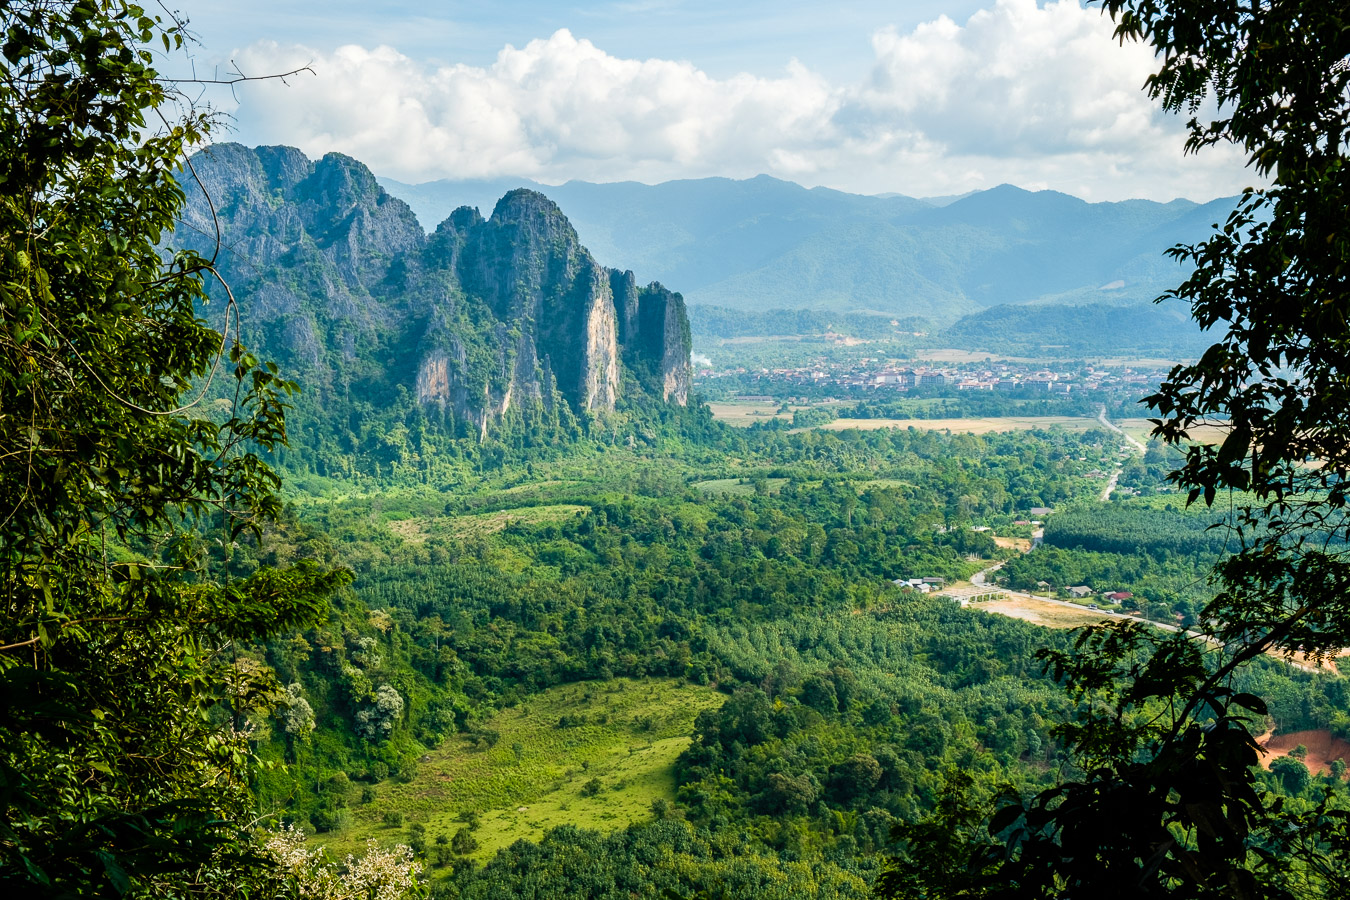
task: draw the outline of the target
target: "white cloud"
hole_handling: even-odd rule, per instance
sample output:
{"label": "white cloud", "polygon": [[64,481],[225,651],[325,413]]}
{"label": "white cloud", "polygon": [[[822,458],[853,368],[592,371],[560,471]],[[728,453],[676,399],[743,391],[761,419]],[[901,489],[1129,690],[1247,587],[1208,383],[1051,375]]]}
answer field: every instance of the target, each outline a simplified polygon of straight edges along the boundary
{"label": "white cloud", "polygon": [[575,179],[656,181],[678,177],[771,175],[862,192],[953,193],[1004,182],[1051,187],[1090,198],[1212,196],[1235,192],[1249,180],[1234,152],[1221,150],[1182,160],[1182,122],[1161,112],[1139,89],[1155,63],[1147,48],[1114,43],[1109,20],[1071,0],[1038,5],[1032,0],[998,0],[962,25],[943,17],[903,33],[890,28],[873,35],[874,66],[859,84],[833,84],[794,61],[775,78],[744,74],[717,80],[688,62],[617,57],[564,30],[519,48],[507,46],[487,68],[459,65],[432,70],[389,47],[345,46],[326,54],[300,48],[257,43],[236,56],[245,71],[273,70],[312,59],[316,77],[252,86],[240,111],[240,137],[251,142],[291,143],[314,155],[336,149],[361,159],[378,172],[407,180],[517,175],[552,182]]}

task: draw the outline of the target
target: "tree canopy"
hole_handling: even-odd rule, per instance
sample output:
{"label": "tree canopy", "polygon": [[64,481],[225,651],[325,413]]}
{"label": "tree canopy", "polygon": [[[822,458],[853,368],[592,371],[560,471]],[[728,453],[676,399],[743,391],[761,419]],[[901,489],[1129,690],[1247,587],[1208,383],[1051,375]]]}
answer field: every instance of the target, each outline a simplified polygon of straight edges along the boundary
{"label": "tree canopy", "polygon": [[[1350,643],[1350,567],[1345,510],[1350,449],[1350,387],[1344,367],[1350,356],[1350,213],[1350,18],[1344,5],[1282,0],[1272,2],[1103,0],[1120,39],[1146,42],[1156,50],[1160,65],[1145,87],[1167,110],[1190,114],[1188,151],[1234,143],[1268,186],[1247,190],[1226,222],[1200,245],[1176,247],[1171,255],[1194,265],[1193,273],[1168,295],[1189,301],[1195,320],[1218,338],[1196,363],[1176,367],[1148,403],[1161,412],[1154,433],[1187,451],[1173,478],[1195,500],[1213,504],[1221,492],[1232,492],[1235,551],[1216,566],[1216,594],[1200,614],[1213,644],[1182,634],[1162,636],[1134,623],[1086,629],[1075,653],[1047,652],[1041,657],[1079,703],[1080,715],[1056,730],[1074,754],[1078,774],[1052,790],[1002,808],[959,857],[941,858],[931,830],[966,834],[974,820],[967,806],[953,800],[923,826],[905,830],[908,846],[886,884],[893,895],[988,897],[1134,896],[1276,898],[1335,896],[1350,887],[1350,850],[1346,814],[1328,801],[1298,812],[1256,788],[1254,728],[1263,727],[1264,702],[1232,689],[1238,669],[1268,651],[1323,659]],[[1226,439],[1216,446],[1188,440],[1196,424],[1228,422]]]}
{"label": "tree canopy", "polygon": [[[122,0],[25,0],[3,6],[0,63],[0,605],[0,886],[24,893],[115,895],[155,887],[168,891],[224,876],[257,857],[239,818],[247,809],[248,713],[275,692],[267,673],[232,663],[233,644],[321,619],[328,594],[346,575],[306,563],[231,579],[228,562],[235,539],[277,515],[279,480],[257,453],[285,442],[284,397],[293,387],[231,340],[227,307],[218,331],[197,316],[211,261],[165,246],[184,195],[175,177],[188,149],[203,140],[212,125],[210,114],[193,108],[154,68],[153,50],[181,47],[184,30]],[[207,404],[208,388],[232,382],[232,400]]]}

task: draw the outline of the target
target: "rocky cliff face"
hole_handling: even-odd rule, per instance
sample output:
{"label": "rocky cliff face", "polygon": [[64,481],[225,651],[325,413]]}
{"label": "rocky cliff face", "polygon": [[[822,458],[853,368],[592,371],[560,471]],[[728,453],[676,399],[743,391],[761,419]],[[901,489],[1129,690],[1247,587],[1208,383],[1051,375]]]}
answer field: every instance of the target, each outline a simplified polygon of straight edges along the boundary
{"label": "rocky cliff face", "polygon": [[639,295],[639,342],[642,347],[642,354],[657,361],[656,374],[659,380],[662,399],[682,406],[687,404],[691,378],[691,334],[683,297],[666,289],[658,283],[653,282]]}
{"label": "rocky cliff face", "polygon": [[194,166],[215,205],[193,190],[175,241],[211,255],[218,222],[223,239],[218,266],[234,288],[247,326],[244,337],[326,399],[335,396],[377,403],[404,388],[426,406],[444,409],[483,438],[511,409],[537,404],[550,411],[565,402],[573,413],[611,411],[628,393],[683,405],[689,393],[689,329],[681,297],[656,284],[639,289],[632,273],[604,269],[592,258],[559,208],[540,193],[522,190],[506,194],[486,221],[475,209],[458,209],[428,238],[406,205],[386,195],[362,163],[334,153],[314,163],[292,148],[222,144],[194,157]]}

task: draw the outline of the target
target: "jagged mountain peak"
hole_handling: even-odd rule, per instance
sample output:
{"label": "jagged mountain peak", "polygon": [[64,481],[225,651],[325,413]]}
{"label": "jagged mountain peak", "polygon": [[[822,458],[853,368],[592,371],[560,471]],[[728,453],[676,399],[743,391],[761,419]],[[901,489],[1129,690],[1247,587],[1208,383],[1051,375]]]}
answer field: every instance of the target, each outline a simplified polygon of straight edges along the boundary
{"label": "jagged mountain peak", "polygon": [[484,220],[477,207],[461,206],[453,211],[448,218],[438,226],[437,231],[447,230],[456,231],[465,231],[483,224]]}
{"label": "jagged mountain peak", "polygon": [[[314,165],[302,152],[295,148],[286,146],[265,146],[256,148],[253,152],[257,157],[271,184],[288,194],[313,171]],[[241,144],[217,145],[217,146],[246,154],[250,151]]]}
{"label": "jagged mountain peak", "polygon": [[366,166],[354,158],[336,152],[327,154],[314,164],[307,182],[308,194],[313,203],[330,206],[341,213],[354,207],[364,205],[381,205],[392,198],[380,187],[373,174]]}
{"label": "jagged mountain peak", "polygon": [[542,193],[528,188],[517,188],[506,193],[496,204],[491,219],[500,223],[514,222],[537,217],[543,219],[561,218],[566,219],[562,211],[555,202]]}
{"label": "jagged mountain peak", "polygon": [[[411,395],[424,406],[443,409],[457,429],[483,437],[513,410],[539,408],[550,421],[613,409],[625,395],[684,404],[689,394],[689,326],[681,297],[656,284],[640,289],[629,272],[616,295],[614,273],[597,264],[556,202],[527,188],[506,193],[486,221],[475,207],[460,207],[427,237],[406,204],[386,193],[361,161],[333,152],[314,162],[293,148],[220,144],[193,159],[212,198],[224,235],[226,277],[235,286],[252,343],[298,378],[322,402],[359,398],[377,407]],[[205,199],[190,197],[179,239],[200,249],[213,231]]]}

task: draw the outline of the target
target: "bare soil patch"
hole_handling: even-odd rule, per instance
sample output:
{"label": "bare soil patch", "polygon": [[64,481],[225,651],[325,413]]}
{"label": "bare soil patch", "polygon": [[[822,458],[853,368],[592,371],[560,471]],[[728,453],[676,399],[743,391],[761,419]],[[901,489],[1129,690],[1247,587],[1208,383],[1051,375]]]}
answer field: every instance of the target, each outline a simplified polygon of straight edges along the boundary
{"label": "bare soil patch", "polygon": [[1256,740],[1264,750],[1260,762],[1266,770],[1274,760],[1288,755],[1291,750],[1300,745],[1306,746],[1308,752],[1304,762],[1313,774],[1328,774],[1332,760],[1341,759],[1350,763],[1350,743],[1334,736],[1326,729],[1294,732],[1273,737],[1269,732]]}
{"label": "bare soil patch", "polygon": [[970,608],[998,614],[1053,628],[1074,628],[1115,618],[1100,612],[1076,608],[1062,604],[1026,597],[1012,596],[1005,599],[971,604]]}

